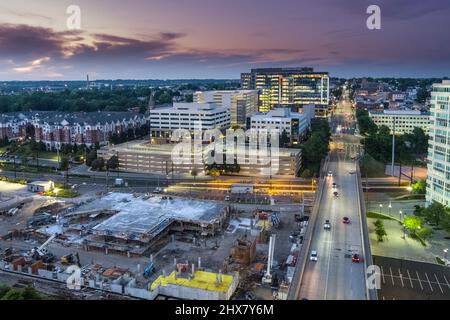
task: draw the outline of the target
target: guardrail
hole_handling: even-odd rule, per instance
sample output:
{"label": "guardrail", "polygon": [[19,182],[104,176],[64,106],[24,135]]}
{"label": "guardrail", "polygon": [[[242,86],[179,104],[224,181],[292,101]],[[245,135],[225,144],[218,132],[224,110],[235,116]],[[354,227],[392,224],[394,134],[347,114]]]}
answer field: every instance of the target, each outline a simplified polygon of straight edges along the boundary
{"label": "guardrail", "polygon": [[362,183],[360,168],[358,163],[356,163],[356,171],[357,187],[359,207],[360,215],[359,213],[361,228],[360,228],[362,243],[363,241],[362,252],[362,256],[364,257],[365,283],[366,295],[366,299],[371,300],[377,300],[377,289],[369,289],[367,285],[367,272],[366,274],[367,267],[373,265],[373,258],[372,258],[367,220],[366,213]]}
{"label": "guardrail", "polygon": [[319,211],[320,205],[322,198],[325,181],[324,178],[328,169],[329,161],[329,153],[321,166],[320,179],[316,193],[315,200],[315,204],[313,208],[312,213],[309,220],[308,227],[303,239],[303,244],[302,249],[299,255],[291,284],[288,293],[287,300],[297,300],[300,293],[300,289],[306,264],[312,238],[312,236],[316,227],[317,220],[317,216]]}

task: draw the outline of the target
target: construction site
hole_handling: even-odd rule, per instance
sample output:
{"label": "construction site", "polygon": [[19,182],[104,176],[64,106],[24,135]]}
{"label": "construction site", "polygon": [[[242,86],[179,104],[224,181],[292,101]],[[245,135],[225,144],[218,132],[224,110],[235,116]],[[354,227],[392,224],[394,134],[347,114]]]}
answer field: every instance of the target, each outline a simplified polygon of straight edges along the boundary
{"label": "construction site", "polygon": [[109,292],[139,299],[177,298],[182,299],[285,299],[301,247],[308,220],[308,213],[299,205],[282,208],[275,206],[232,205],[226,202],[193,200],[168,194],[110,192],[106,194],[91,195],[75,201],[62,201],[49,197],[22,197],[7,210],[3,210],[0,246],[2,254],[0,261],[0,270],[59,281],[64,284],[73,272],[67,268],[73,265],[80,267],[80,287]]}

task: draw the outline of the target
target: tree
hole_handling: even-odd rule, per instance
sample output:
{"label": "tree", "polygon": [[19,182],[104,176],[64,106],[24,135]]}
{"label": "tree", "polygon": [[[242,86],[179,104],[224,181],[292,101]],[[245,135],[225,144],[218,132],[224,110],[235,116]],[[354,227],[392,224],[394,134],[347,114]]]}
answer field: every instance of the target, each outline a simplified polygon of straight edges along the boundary
{"label": "tree", "polygon": [[35,288],[29,285],[28,286],[24,288],[22,294],[24,299],[27,300],[42,300],[42,298],[39,294],[35,289]]}
{"label": "tree", "polygon": [[283,130],[280,136],[280,146],[285,147],[290,144],[290,140],[286,131],[287,130]]}
{"label": "tree", "polygon": [[24,300],[23,294],[21,290],[17,289],[10,289],[2,298],[2,300]]}
{"label": "tree", "polygon": [[448,214],[446,209],[445,206],[440,203],[436,202],[432,202],[428,207],[424,209],[423,214],[424,219],[429,222],[437,226],[440,224],[440,223]]}
{"label": "tree", "polygon": [[356,115],[359,129],[361,134],[363,135],[368,134],[370,135],[376,133],[377,129],[376,125],[370,117],[368,112],[369,111],[361,109],[356,110]]}
{"label": "tree", "polygon": [[414,233],[420,228],[422,227],[423,223],[422,219],[419,217],[410,215],[405,217],[403,223],[405,228]]}
{"label": "tree", "polygon": [[413,192],[416,194],[425,194],[426,192],[426,180],[420,179],[422,180],[419,180],[415,183],[410,186],[413,188]]}
{"label": "tree", "polygon": [[62,155],[60,158],[60,170],[62,171],[66,171],[69,167],[69,157],[66,155]]}
{"label": "tree", "polygon": [[377,219],[374,223],[375,229],[375,233],[377,236],[378,243],[379,242],[383,242],[384,239],[387,235],[384,225],[384,224],[381,219]]}
{"label": "tree", "polygon": [[119,168],[119,160],[118,156],[114,155],[107,160],[106,165],[107,169],[110,170],[115,170]]}
{"label": "tree", "polygon": [[103,158],[98,158],[93,161],[92,161],[91,165],[91,169],[97,171],[101,170],[103,169],[105,165],[104,160]]}
{"label": "tree", "polygon": [[310,170],[308,169],[306,169],[302,171],[300,175],[300,177],[305,178],[303,179],[308,179],[312,177],[312,174]]}
{"label": "tree", "polygon": [[36,139],[35,138],[35,128],[31,123],[27,123],[25,129],[25,137],[26,139],[30,138],[32,140]]}
{"label": "tree", "polygon": [[94,148],[93,150],[89,151],[89,153],[87,153],[86,158],[86,165],[91,166],[93,161],[97,159],[97,152]]}

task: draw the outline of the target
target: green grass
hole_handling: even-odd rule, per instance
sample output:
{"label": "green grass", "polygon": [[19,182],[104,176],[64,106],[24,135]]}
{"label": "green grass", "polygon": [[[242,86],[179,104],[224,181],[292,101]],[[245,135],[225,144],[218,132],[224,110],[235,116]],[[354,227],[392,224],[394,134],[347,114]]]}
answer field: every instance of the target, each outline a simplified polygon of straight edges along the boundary
{"label": "green grass", "polygon": [[366,213],[367,218],[379,219],[392,220],[399,221],[393,217],[392,217],[388,215],[378,213],[376,212],[370,211]]}
{"label": "green grass", "polygon": [[444,260],[439,257],[434,258],[436,259],[437,264],[444,265],[445,265],[445,264]]}
{"label": "green grass", "polygon": [[40,151],[39,154],[39,158],[47,159],[52,160],[53,160],[57,161],[58,159],[57,153],[56,152],[48,151]]}
{"label": "green grass", "polygon": [[58,192],[52,191],[48,191],[43,194],[46,196],[58,197],[65,198],[75,198],[81,195],[77,192],[71,189],[59,189]]}

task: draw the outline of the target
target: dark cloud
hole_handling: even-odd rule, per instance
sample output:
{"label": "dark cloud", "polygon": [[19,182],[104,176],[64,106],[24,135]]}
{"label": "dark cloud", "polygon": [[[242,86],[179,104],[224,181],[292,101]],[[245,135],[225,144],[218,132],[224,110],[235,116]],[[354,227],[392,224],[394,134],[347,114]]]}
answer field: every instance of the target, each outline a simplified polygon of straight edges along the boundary
{"label": "dark cloud", "polygon": [[30,60],[44,56],[59,56],[62,48],[65,42],[65,35],[53,31],[52,29],[39,27],[35,27],[24,25],[0,24],[0,56],[3,58],[18,60]]}

